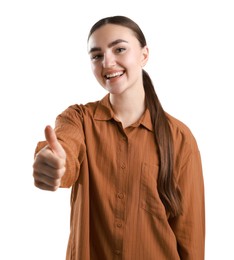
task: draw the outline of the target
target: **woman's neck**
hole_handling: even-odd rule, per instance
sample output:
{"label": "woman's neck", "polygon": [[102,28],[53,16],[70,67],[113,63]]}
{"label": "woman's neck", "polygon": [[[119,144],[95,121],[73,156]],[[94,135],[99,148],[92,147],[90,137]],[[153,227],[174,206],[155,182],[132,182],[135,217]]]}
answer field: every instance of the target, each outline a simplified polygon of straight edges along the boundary
{"label": "woman's neck", "polygon": [[137,90],[139,91],[125,91],[124,93],[118,94],[110,94],[110,102],[112,106],[114,112],[117,119],[121,121],[123,128],[125,128],[136,122],[136,121],[140,119],[145,110],[145,96],[144,87],[142,86],[143,87]]}

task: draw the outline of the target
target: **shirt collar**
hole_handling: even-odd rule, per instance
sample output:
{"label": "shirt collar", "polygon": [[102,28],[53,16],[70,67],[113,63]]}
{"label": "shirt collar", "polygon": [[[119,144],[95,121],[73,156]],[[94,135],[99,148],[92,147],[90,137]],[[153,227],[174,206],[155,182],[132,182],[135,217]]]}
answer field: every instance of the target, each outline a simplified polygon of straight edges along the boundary
{"label": "shirt collar", "polygon": [[140,124],[144,126],[146,128],[152,132],[154,131],[153,126],[151,119],[151,117],[149,109],[147,108],[144,113],[140,120]]}
{"label": "shirt collar", "polygon": [[109,101],[109,94],[107,94],[104,98],[99,101],[95,112],[94,115],[94,119],[100,121],[106,121],[110,120],[114,118],[114,113],[111,107],[111,105]]}
{"label": "shirt collar", "polygon": [[[104,98],[100,100],[97,106],[94,116],[94,120],[103,121],[107,121],[113,119],[116,121],[117,121],[111,106],[109,99],[109,94],[107,94]],[[153,127],[150,113],[148,109],[146,109],[144,113],[140,119],[135,123],[131,126],[135,127],[139,127],[139,125],[141,125],[153,132]]]}

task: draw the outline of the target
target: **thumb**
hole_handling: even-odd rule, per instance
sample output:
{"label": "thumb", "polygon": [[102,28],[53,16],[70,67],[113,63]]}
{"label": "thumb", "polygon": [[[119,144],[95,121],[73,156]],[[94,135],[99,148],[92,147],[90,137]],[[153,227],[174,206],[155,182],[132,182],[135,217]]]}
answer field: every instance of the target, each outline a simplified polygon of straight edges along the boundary
{"label": "thumb", "polygon": [[45,129],[45,135],[46,141],[47,141],[49,146],[53,153],[54,153],[60,157],[63,158],[67,157],[66,156],[65,152],[63,148],[59,142],[58,141],[55,132],[52,127],[48,125]]}

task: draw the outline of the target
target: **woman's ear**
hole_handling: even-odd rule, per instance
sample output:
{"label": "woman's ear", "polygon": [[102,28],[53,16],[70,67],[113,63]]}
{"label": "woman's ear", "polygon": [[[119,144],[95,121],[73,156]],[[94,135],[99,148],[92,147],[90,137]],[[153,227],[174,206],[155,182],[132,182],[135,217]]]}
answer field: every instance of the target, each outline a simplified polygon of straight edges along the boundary
{"label": "woman's ear", "polygon": [[146,64],[148,60],[149,56],[149,50],[147,46],[146,46],[142,48],[142,58],[141,65],[143,68]]}

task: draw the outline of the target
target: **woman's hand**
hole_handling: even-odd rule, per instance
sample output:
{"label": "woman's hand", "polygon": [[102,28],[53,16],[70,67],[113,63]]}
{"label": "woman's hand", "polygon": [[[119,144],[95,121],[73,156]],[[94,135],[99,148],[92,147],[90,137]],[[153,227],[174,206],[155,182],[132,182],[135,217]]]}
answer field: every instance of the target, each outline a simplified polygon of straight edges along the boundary
{"label": "woman's hand", "polygon": [[51,126],[47,126],[45,129],[45,137],[48,145],[42,149],[36,154],[35,159],[33,166],[33,172],[34,182],[35,186],[43,190],[55,191],[59,188],[61,181],[66,169],[65,167],[66,159],[66,153],[61,145],[58,141],[55,133]]}

